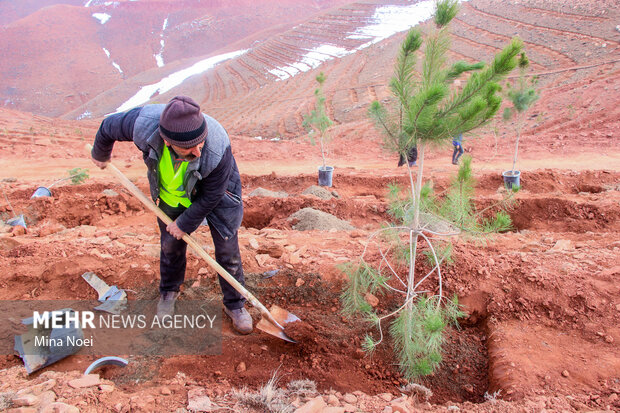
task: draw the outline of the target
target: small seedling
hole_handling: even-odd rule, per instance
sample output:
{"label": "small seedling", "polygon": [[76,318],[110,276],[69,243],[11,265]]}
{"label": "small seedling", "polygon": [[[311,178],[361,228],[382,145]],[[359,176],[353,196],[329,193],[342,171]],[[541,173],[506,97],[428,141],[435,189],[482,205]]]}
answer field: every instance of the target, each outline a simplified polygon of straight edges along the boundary
{"label": "small seedling", "polygon": [[88,171],[87,169],[75,168],[68,171],[72,184],[75,185],[82,183],[87,179],[89,178]]}
{"label": "small seedling", "polygon": [[309,114],[305,116],[302,124],[309,132],[312,145],[316,144],[314,137],[318,135],[323,163],[323,169],[326,165],[326,155],[328,152],[327,145],[331,140],[331,136],[328,132],[329,127],[333,124],[332,120],[328,117],[326,109],[326,99],[323,92],[323,85],[326,79],[326,77],[322,71],[316,78],[318,86],[314,93],[315,95],[315,107]]}
{"label": "small seedling", "polygon": [[539,96],[538,92],[535,87],[537,83],[537,78],[533,77],[528,83],[526,76],[527,70],[529,66],[529,60],[525,53],[521,53],[518,64],[520,74],[515,88],[513,88],[508,82],[506,96],[512,103],[512,107],[508,107],[504,110],[503,119],[507,121],[516,116],[516,124],[515,126],[517,134],[512,168],[511,170],[514,174],[518,155],[519,143],[523,126],[525,119],[525,112],[538,100]]}

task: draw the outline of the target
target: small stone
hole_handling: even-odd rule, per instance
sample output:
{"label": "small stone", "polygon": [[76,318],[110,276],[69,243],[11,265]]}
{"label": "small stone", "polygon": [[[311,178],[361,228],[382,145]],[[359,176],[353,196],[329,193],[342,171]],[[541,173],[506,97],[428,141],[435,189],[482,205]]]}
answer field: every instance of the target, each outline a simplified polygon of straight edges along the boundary
{"label": "small stone", "polygon": [[101,384],[103,385],[99,385],[99,389],[104,393],[110,393],[114,391],[115,390],[115,386],[110,384]]}
{"label": "small stone", "polygon": [[300,255],[299,251],[293,253],[288,256],[288,263],[292,265],[296,265],[300,263],[301,261]]}
{"label": "small stone", "polygon": [[301,278],[297,278],[296,283],[295,282],[296,287],[300,287],[305,284],[305,281]]}
{"label": "small stone", "polygon": [[20,225],[19,225],[12,227],[11,234],[14,236],[18,236],[25,235],[27,231],[26,232],[26,228]]}
{"label": "small stone", "polygon": [[343,407],[331,406],[329,406],[324,408],[319,412],[322,413],[345,413],[345,408]]}
{"label": "small stone", "polygon": [[11,399],[13,405],[19,407],[28,406],[32,406],[38,403],[38,397],[32,394],[21,394]]}
{"label": "small stone", "polygon": [[258,266],[264,267],[266,263],[266,261],[270,258],[269,254],[258,254],[255,256],[257,263],[260,265]]}
{"label": "small stone", "polygon": [[295,413],[318,413],[322,412],[326,405],[322,397],[318,396],[313,398],[297,409],[296,408]]}
{"label": "small stone", "polygon": [[89,374],[80,378],[69,381],[69,386],[76,388],[84,388],[89,387],[96,386],[100,384],[100,377],[96,374]]}
{"label": "small stone", "polygon": [[39,409],[41,409],[46,406],[56,401],[56,395],[53,391],[49,390],[51,391],[46,391],[42,393],[38,396],[38,398],[39,404],[38,402]]}
{"label": "small stone", "polygon": [[375,307],[379,304],[379,300],[377,297],[370,293],[366,293],[364,297],[367,302],[373,307]]}
{"label": "small stone", "polygon": [[366,355],[366,354],[363,350],[358,348],[359,349],[356,349],[353,355],[354,358],[359,360],[360,359],[364,358]]}
{"label": "small stone", "polygon": [[343,396],[343,401],[350,404],[356,404],[357,402],[357,397],[354,395],[350,393],[348,393]]}
{"label": "small stone", "polygon": [[163,395],[171,395],[172,393],[169,387],[163,387],[160,389],[160,393]]}
{"label": "small stone", "polygon": [[201,267],[198,271],[198,275],[204,275],[208,273],[209,272],[207,268],[205,267]]}
{"label": "small stone", "polygon": [[102,191],[105,196],[114,197],[119,196],[119,194],[115,191],[111,189],[106,189]]}
{"label": "small stone", "polygon": [[210,399],[206,394],[206,390],[203,388],[196,388],[188,391],[188,404],[187,409],[191,411],[210,411],[214,409],[214,407]]}
{"label": "small stone", "polygon": [[335,395],[331,394],[330,394],[327,399],[327,404],[331,406],[337,406],[340,404],[338,399]]}
{"label": "small stone", "polygon": [[67,229],[63,225],[55,223],[49,223],[41,227],[38,234],[39,237],[44,237],[61,231]]}
{"label": "small stone", "polygon": [[237,372],[242,373],[240,372],[245,372],[247,369],[246,364],[245,362],[241,362],[237,365],[236,370]]}
{"label": "small stone", "polygon": [[25,388],[17,392],[17,394],[21,394],[30,393],[37,395],[50,390],[56,386],[57,382],[55,379],[51,379],[42,383]]}
{"label": "small stone", "polygon": [[568,240],[564,240],[560,239],[562,240],[558,240],[555,244],[549,251],[564,251],[573,249],[572,241]]}
{"label": "small stone", "polygon": [[81,411],[77,407],[61,402],[56,402],[49,404],[39,411],[41,413],[78,413]]}
{"label": "small stone", "polygon": [[20,407],[18,408],[12,408],[7,410],[3,410],[7,413],[37,413],[38,409],[37,408],[29,407]]}
{"label": "small stone", "polygon": [[357,407],[348,403],[343,406],[344,410],[345,413],[352,413],[357,411]]}
{"label": "small stone", "polygon": [[254,238],[251,238],[247,241],[249,242],[249,246],[254,249],[257,250],[259,249],[259,245],[258,241]]}
{"label": "small stone", "polygon": [[412,410],[409,405],[407,397],[404,396],[394,400],[390,403],[390,407],[392,407],[393,412],[406,413],[408,413],[412,411]]}
{"label": "small stone", "polygon": [[260,247],[257,251],[258,254],[265,254],[271,257],[276,258],[281,258],[284,253],[284,249],[281,245],[271,241]]}
{"label": "small stone", "polygon": [[562,374],[562,376],[566,378],[570,376],[570,374],[567,370],[563,370],[561,374]]}
{"label": "small stone", "polygon": [[608,335],[606,336],[605,337],[605,341],[610,344],[614,342],[614,340],[612,336]]}
{"label": "small stone", "polygon": [[382,393],[378,396],[383,400],[387,402],[388,402],[392,401],[393,397],[394,396],[390,393]]}

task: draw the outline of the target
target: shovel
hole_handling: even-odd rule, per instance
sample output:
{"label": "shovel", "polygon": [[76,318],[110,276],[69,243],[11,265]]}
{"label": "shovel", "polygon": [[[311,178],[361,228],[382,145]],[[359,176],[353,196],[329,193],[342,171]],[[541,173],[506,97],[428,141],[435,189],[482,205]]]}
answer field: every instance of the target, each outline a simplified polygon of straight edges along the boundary
{"label": "shovel", "polygon": [[[185,234],[182,239],[200,256],[221,276],[234,288],[256,308],[259,310],[262,316],[261,320],[257,323],[256,328],[287,341],[295,343],[297,342],[285,334],[283,325],[300,320],[297,316],[278,306],[272,305],[271,313],[263,304],[220,265],[206,253],[199,243],[192,238],[189,234]],[[112,171],[115,176],[119,179],[123,186],[142,202],[145,206],[157,215],[166,225],[170,224],[172,220],[149,198],[138,188],[117,168],[110,161],[107,165],[107,169]],[[90,153],[92,146],[88,144],[86,146]]]}

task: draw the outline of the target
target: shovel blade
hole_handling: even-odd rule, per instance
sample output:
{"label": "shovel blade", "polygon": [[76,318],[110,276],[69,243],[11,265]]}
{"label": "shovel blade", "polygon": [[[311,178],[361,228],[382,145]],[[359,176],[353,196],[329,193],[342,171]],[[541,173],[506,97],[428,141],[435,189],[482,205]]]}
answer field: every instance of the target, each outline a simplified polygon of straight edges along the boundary
{"label": "shovel blade", "polygon": [[297,342],[284,333],[283,327],[287,325],[285,324],[301,320],[297,316],[276,305],[273,305],[269,313],[279,325],[275,325],[264,316],[260,320],[255,327],[267,333],[292,343],[296,343]]}

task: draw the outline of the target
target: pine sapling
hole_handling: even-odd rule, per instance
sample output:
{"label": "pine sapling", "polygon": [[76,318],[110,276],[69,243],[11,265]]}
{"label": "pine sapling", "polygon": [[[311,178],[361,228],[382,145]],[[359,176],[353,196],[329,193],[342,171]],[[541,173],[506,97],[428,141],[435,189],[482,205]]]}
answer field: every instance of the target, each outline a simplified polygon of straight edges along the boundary
{"label": "pine sapling", "polygon": [[326,107],[326,99],[323,92],[323,85],[326,79],[326,77],[322,71],[315,79],[317,80],[318,86],[314,93],[315,95],[315,107],[309,114],[305,116],[302,124],[309,132],[312,144],[314,145],[315,143],[314,137],[318,135],[324,170],[326,166],[326,154],[328,151],[327,146],[331,139],[331,135],[327,132],[329,128],[333,123],[327,114]]}
{"label": "pine sapling", "polygon": [[535,77],[528,82],[526,78],[527,70],[529,66],[529,60],[525,53],[521,53],[518,64],[519,68],[519,75],[516,87],[511,87],[509,83],[507,85],[507,96],[513,106],[505,108],[503,115],[503,120],[509,121],[514,115],[516,123],[515,125],[517,136],[511,172],[514,174],[518,155],[519,143],[523,126],[525,119],[525,112],[538,100],[539,96],[538,92],[535,87],[537,82]]}
{"label": "pine sapling", "polygon": [[[450,238],[471,227],[480,228],[469,216],[474,212],[470,202],[469,178],[472,170],[464,170],[448,197],[450,204],[445,211],[431,207],[432,195],[431,187],[423,184],[424,159],[426,151],[441,145],[448,145],[453,136],[471,131],[488,123],[498,111],[502,100],[498,83],[517,66],[517,58],[523,43],[516,37],[500,52],[490,64],[459,62],[447,64],[447,55],[450,45],[448,25],[458,11],[458,0],[439,0],[435,14],[436,29],[426,36],[424,54],[420,72],[416,70],[416,54],[422,45],[422,34],[417,30],[412,28],[401,45],[390,86],[393,97],[391,104],[385,106],[376,101],[371,104],[369,114],[383,134],[385,147],[405,158],[412,148],[418,148],[418,167],[415,178],[413,170],[406,161],[409,183],[409,199],[390,211],[399,220],[396,224],[380,229],[371,235],[358,265],[348,267],[349,284],[342,296],[343,310],[348,313],[361,312],[378,330],[379,337],[366,336],[363,347],[372,352],[384,339],[382,323],[391,319],[389,329],[402,373],[408,380],[431,373],[439,366],[445,328],[463,315],[456,296],[451,299],[444,298],[441,267],[449,248],[435,248],[437,238]],[[366,302],[365,295],[373,290],[379,293],[394,293],[403,297],[396,308],[378,312]],[[365,255],[371,245],[377,247],[379,258],[376,266],[366,261]],[[417,274],[424,266],[417,258],[426,252],[431,261],[431,269],[421,274]],[[452,88],[453,82],[466,73],[470,73],[462,89]],[[406,263],[397,262],[399,257],[406,257]]]}
{"label": "pine sapling", "polygon": [[88,169],[84,169],[76,167],[68,171],[69,176],[60,179],[51,184],[48,188],[51,188],[59,183],[70,179],[73,186],[82,183],[88,179],[89,177],[88,173]]}

